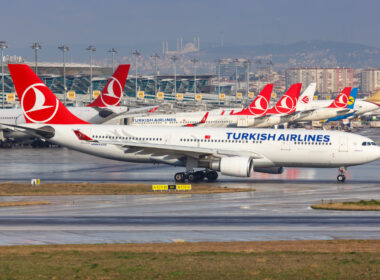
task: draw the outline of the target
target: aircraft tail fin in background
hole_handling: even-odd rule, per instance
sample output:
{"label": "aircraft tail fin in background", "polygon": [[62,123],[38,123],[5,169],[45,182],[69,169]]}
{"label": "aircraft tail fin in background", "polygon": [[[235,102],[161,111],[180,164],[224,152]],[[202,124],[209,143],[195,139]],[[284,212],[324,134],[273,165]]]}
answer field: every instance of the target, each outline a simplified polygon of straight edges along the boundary
{"label": "aircraft tail fin in background", "polygon": [[265,115],[268,109],[269,104],[273,88],[273,84],[267,84],[262,90],[260,93],[254,100],[247,108],[245,108],[239,112],[233,113],[232,111],[231,115],[253,115],[258,116]]}
{"label": "aircraft tail fin in background", "polygon": [[357,96],[358,90],[358,88],[353,88],[351,91],[347,104],[347,108],[350,109],[354,109],[355,104]]}
{"label": "aircraft tail fin in background", "polygon": [[376,93],[369,97],[364,100],[367,101],[375,103],[380,104],[380,91],[379,89]]}
{"label": "aircraft tail fin in background", "polygon": [[64,105],[33,71],[28,65],[22,64],[9,64],[8,67],[14,83],[15,87],[23,112],[25,119],[27,123],[61,124],[88,124],[88,123],[80,119],[71,113]]}
{"label": "aircraft tail fin in background", "polygon": [[130,64],[123,64],[118,66],[113,75],[108,82],[104,88],[101,93],[92,103],[87,106],[89,107],[102,107],[119,106],[123,95],[125,85],[130,68]]}
{"label": "aircraft tail fin in background", "polygon": [[301,89],[302,85],[302,83],[297,83],[290,86],[290,87],[277,103],[276,105],[267,111],[267,114],[291,114],[295,112]]}
{"label": "aircraft tail fin in background", "polygon": [[299,99],[296,106],[296,111],[302,111],[311,109],[312,101],[313,103],[314,96],[316,89],[316,83],[310,83],[308,87],[307,87],[299,98]]}
{"label": "aircraft tail fin in background", "polygon": [[328,107],[329,108],[346,108],[347,106],[348,99],[352,88],[350,87],[345,87],[342,91]]}

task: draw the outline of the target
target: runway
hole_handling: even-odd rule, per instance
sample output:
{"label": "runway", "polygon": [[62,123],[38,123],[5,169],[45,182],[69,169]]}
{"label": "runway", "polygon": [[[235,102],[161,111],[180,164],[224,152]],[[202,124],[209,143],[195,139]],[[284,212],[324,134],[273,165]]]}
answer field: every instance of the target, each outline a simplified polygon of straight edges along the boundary
{"label": "runway", "polygon": [[[0,201],[35,200],[51,200],[51,205],[22,207],[0,208],[0,245],[27,244],[66,244],[89,243],[203,241],[214,241],[340,239],[380,239],[380,213],[376,212],[311,210],[310,205],[324,201],[336,201],[368,199],[380,199],[380,160],[370,164],[349,168],[347,183],[341,184],[336,182],[337,169],[288,169],[283,175],[274,175],[255,173],[253,178],[243,179],[221,176],[218,186],[255,188],[256,192],[201,195],[191,195],[186,193],[167,195],[112,195],[86,196],[0,197]],[[173,175],[179,168],[162,165],[158,166],[117,162],[101,159],[62,149],[17,149],[13,150],[1,150],[2,159],[0,163],[0,175],[2,181],[10,180],[27,181],[31,178],[40,178],[44,181],[71,181],[158,182],[171,183]],[[372,137],[378,142],[377,129]]]}

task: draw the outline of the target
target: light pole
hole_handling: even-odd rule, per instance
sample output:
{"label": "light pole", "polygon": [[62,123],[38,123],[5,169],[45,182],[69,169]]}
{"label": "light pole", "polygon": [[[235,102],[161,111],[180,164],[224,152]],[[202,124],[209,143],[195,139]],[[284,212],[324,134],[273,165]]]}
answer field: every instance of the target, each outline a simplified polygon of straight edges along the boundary
{"label": "light pole", "polygon": [[219,106],[220,104],[220,92],[221,88],[220,79],[220,66],[222,61],[221,59],[217,59],[216,61],[218,65],[218,94]]}
{"label": "light pole", "polygon": [[117,50],[113,48],[109,49],[108,52],[110,52],[112,55],[112,70],[114,73],[114,57],[116,53],[117,55]]}
{"label": "light pole", "polygon": [[238,73],[237,69],[238,63],[238,59],[233,60],[235,61],[235,98],[237,98],[238,80]]}
{"label": "light pole", "polygon": [[67,86],[66,85],[66,73],[65,69],[66,55],[65,56],[66,51],[69,51],[69,47],[65,45],[62,45],[57,48],[62,51],[63,55],[63,71],[64,87],[64,104],[66,105]]}
{"label": "light pole", "polygon": [[196,94],[196,85],[197,87],[196,80],[196,63],[200,61],[194,58],[190,60],[192,61],[190,62],[193,62],[194,74],[194,94]]}
{"label": "light pole", "polygon": [[0,41],[1,55],[1,60],[2,76],[2,107],[4,110],[4,49],[9,47],[8,46],[6,42],[7,41]]}
{"label": "light pole", "polygon": [[135,81],[135,93],[137,98],[138,82],[137,73],[138,67],[137,62],[138,64],[138,57],[142,56],[141,55],[141,53],[137,50],[136,50],[132,53],[135,57],[135,76],[136,74]]}
{"label": "light pole", "polygon": [[174,65],[174,91],[175,97],[177,93],[176,82],[176,60],[177,62],[179,58],[176,56],[172,56],[170,59],[173,61]]}
{"label": "light pole", "polygon": [[246,64],[247,68],[246,79],[246,88],[247,102],[249,99],[249,76],[250,70],[251,60],[247,59]]}
{"label": "light pole", "polygon": [[157,85],[158,81],[157,80],[158,72],[157,63],[157,59],[158,59],[161,57],[156,53],[152,55],[151,58],[154,58],[155,62],[155,94],[157,94]]}
{"label": "light pole", "polygon": [[38,74],[38,70],[37,65],[38,67],[37,63],[38,59],[38,50],[42,48],[41,44],[40,44],[37,42],[36,42],[32,44],[31,48],[34,49],[35,55],[35,72],[37,76]]}
{"label": "light pole", "polygon": [[92,80],[92,68],[93,56],[93,52],[96,51],[96,47],[91,45],[87,47],[86,50],[88,50],[90,54],[90,103],[92,100],[93,89]]}

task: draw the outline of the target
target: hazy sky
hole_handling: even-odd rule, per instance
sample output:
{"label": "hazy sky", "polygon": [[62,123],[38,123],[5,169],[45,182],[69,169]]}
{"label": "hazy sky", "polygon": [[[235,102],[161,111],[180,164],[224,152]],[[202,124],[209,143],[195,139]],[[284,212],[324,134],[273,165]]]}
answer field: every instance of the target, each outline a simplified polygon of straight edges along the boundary
{"label": "hazy sky", "polygon": [[201,42],[219,43],[222,32],[226,44],[258,44],[272,42],[288,43],[304,40],[331,40],[361,43],[380,48],[379,21],[380,1],[372,0],[289,0],[285,1],[255,0],[146,0],[135,1],[121,0],[96,1],[84,0],[2,0],[0,5],[2,13],[0,19],[1,31],[0,40],[6,40],[11,48],[22,48],[37,40],[44,45],[57,45],[63,42],[69,45],[103,44],[108,46],[156,44],[159,52],[161,48],[160,42],[164,39],[174,42],[177,37],[181,36],[187,41],[191,41],[194,36],[200,36]]}

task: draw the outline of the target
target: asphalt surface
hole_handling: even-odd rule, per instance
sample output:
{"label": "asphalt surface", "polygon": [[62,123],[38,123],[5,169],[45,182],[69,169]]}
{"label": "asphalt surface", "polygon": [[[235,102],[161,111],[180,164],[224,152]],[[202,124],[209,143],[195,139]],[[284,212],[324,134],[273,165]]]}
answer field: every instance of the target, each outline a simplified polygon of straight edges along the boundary
{"label": "asphalt surface", "polygon": [[[339,201],[365,199],[380,199],[380,160],[369,164],[350,168],[347,174],[347,183],[341,184],[336,182],[337,169],[287,169],[283,175],[274,175],[255,173],[253,178],[243,179],[221,176],[218,184],[222,186],[256,188],[256,192],[200,195],[192,195],[184,193],[168,195],[126,195],[88,196],[0,197],[0,201],[37,200],[50,200],[51,205],[0,208],[0,245],[25,244],[53,244],[143,242],[204,241],[277,240],[334,239],[380,239],[380,212],[311,210],[310,205],[324,201]],[[182,169],[161,165],[157,166],[140,164],[124,163],[100,159],[64,149],[14,149],[1,151],[0,176],[2,181],[27,181],[33,178],[40,178],[44,181],[88,181],[101,182],[105,181],[126,182],[142,181],[152,183],[160,182],[171,183],[173,174]],[[379,143],[379,130],[370,130],[363,132]]]}

